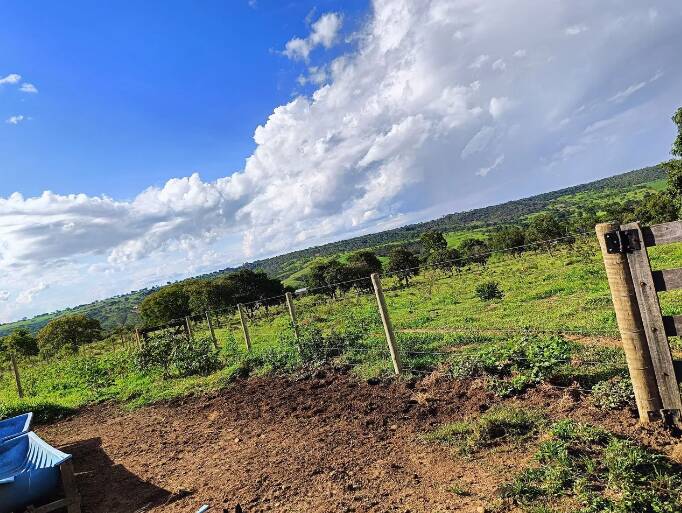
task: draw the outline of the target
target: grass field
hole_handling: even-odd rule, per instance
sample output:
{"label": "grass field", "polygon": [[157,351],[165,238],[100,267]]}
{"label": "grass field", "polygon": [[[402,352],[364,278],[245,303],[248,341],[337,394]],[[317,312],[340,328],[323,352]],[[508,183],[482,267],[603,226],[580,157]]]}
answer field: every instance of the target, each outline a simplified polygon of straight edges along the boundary
{"label": "grass field", "polygon": [[[617,327],[599,251],[594,237],[585,236],[571,245],[516,256],[509,254],[494,255],[485,266],[474,265],[451,274],[427,269],[402,288],[393,277],[383,278],[389,312],[397,332],[406,368],[413,372],[428,372],[459,351],[471,351],[490,344],[503,344],[526,333],[546,337],[562,332],[565,336],[580,335],[581,342],[604,337],[617,338]],[[238,316],[232,312],[213,314],[220,349],[221,369],[208,375],[187,377],[164,376],[160,371],[140,371],[135,364],[135,349],[121,347],[119,339],[112,339],[82,348],[80,354],[46,362],[37,359],[23,360],[20,364],[26,399],[18,401],[12,375],[6,366],[0,379],[0,416],[29,406],[49,418],[89,403],[111,400],[133,407],[186,394],[219,389],[228,385],[237,376],[253,373],[289,372],[302,364],[286,308],[280,305],[255,311],[248,324],[254,351],[247,355]],[[352,291],[338,298],[311,295],[296,298],[299,323],[309,346],[322,346],[324,355],[314,354],[313,360],[331,355],[352,366],[359,376],[368,377],[391,373],[391,366],[373,294]],[[682,266],[682,246],[670,245],[651,249],[653,269]],[[501,299],[483,301],[474,293],[478,283],[495,280],[504,294]],[[660,295],[664,314],[682,314],[682,293],[672,292]],[[196,324],[193,330],[196,337],[208,337],[206,322]],[[564,379],[582,375],[580,370],[564,371]]]}

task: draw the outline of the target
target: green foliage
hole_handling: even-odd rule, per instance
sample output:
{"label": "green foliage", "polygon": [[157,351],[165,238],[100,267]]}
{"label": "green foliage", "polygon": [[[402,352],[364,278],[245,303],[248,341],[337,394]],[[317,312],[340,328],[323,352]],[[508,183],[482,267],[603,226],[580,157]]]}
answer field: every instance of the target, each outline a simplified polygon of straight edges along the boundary
{"label": "green foliage", "polygon": [[47,357],[55,355],[62,352],[71,353],[75,353],[79,347],[92,342],[100,338],[102,329],[99,321],[81,315],[75,314],[73,315],[66,315],[49,322],[37,335],[37,342],[41,354]]}
{"label": "green foliage", "polygon": [[427,257],[433,252],[446,250],[448,245],[446,240],[442,232],[437,230],[428,230],[421,235],[420,240],[424,253]]}
{"label": "green foliage", "polygon": [[562,365],[566,364],[576,346],[561,337],[520,336],[506,341],[485,344],[465,354],[456,354],[452,357],[450,371],[454,378],[471,378],[479,376],[488,376],[491,390],[499,396],[507,396],[516,394],[544,380],[551,378]]}
{"label": "green foliage", "polygon": [[488,240],[488,244],[491,250],[496,251],[505,251],[510,250],[516,254],[524,250],[520,247],[525,244],[526,236],[524,228],[518,225],[510,225],[499,227],[492,231]]}
{"label": "green foliage", "polygon": [[474,419],[445,424],[423,437],[427,440],[455,445],[463,453],[470,453],[511,441],[520,441],[536,435],[539,429],[544,423],[542,416],[536,412],[519,408],[498,406],[491,409],[480,416]]}
{"label": "green foliage", "polygon": [[463,266],[463,258],[461,252],[457,249],[453,248],[445,249],[438,249],[429,253],[426,260],[427,265],[433,269],[437,269],[446,272],[451,272],[453,268],[458,268]]}
{"label": "green foliage", "polygon": [[20,400],[10,403],[0,403],[0,420],[20,415],[30,411],[33,412],[33,421],[37,424],[46,424],[61,420],[75,413],[75,409],[51,402],[41,401],[35,401],[30,400]]}
{"label": "green foliage", "polygon": [[553,214],[544,213],[533,217],[526,231],[526,242],[535,243],[542,241],[553,240],[566,236],[566,224]]}
{"label": "green foliage", "polygon": [[592,398],[599,407],[605,409],[618,409],[632,404],[635,398],[631,380],[628,378],[618,376],[596,384],[592,389]]}
{"label": "green foliage", "polygon": [[491,301],[497,299],[501,299],[505,296],[499,286],[499,283],[495,281],[487,281],[477,285],[475,292],[478,298],[483,301]]}
{"label": "green foliage", "polygon": [[175,319],[179,319],[191,314],[190,307],[190,298],[186,290],[182,285],[178,284],[164,287],[146,297],[139,306],[139,312],[146,324],[150,326],[163,324]]}
{"label": "green foliage", "polygon": [[136,364],[140,371],[148,371],[160,368],[165,378],[175,375],[183,377],[197,375],[206,375],[216,370],[220,365],[217,353],[214,349],[210,338],[200,337],[189,338],[183,334],[178,334],[171,332],[166,332],[155,336],[148,337],[142,344],[136,358]]}
{"label": "green foliage", "polygon": [[9,336],[0,339],[0,352],[4,354],[13,354],[21,356],[34,356],[38,355],[39,351],[37,340],[26,328],[18,328],[12,332]]}
{"label": "green foliage", "polygon": [[395,273],[400,282],[407,286],[411,277],[416,276],[419,272],[419,260],[417,256],[404,246],[400,246],[393,249],[389,255],[388,272]]}
{"label": "green foliage", "polygon": [[578,508],[571,508],[578,513],[676,513],[682,510],[682,480],[680,476],[680,468],[662,456],[654,453],[630,441],[619,438],[598,428],[570,420],[557,422],[550,431],[548,438],[541,443],[535,456],[538,466],[527,469],[501,488],[502,495],[527,508],[554,505],[564,500],[568,504],[578,504]]}
{"label": "green foliage", "polygon": [[644,224],[649,225],[663,223],[677,220],[679,216],[679,208],[678,203],[667,191],[659,193],[646,195],[641,203],[637,206],[634,212],[634,218]]}
{"label": "green foliage", "polygon": [[482,265],[486,263],[490,256],[489,254],[490,250],[486,242],[476,238],[470,238],[463,241],[458,248],[460,253],[467,263],[472,264],[480,264]]}

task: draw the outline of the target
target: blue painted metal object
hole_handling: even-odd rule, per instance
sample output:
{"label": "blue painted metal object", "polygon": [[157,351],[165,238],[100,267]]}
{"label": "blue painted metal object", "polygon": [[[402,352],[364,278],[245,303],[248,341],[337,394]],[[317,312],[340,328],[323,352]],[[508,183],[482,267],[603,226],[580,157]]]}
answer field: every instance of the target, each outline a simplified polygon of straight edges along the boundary
{"label": "blue painted metal object", "polygon": [[25,414],[0,421],[0,443],[30,431],[33,414],[30,412]]}
{"label": "blue painted metal object", "polygon": [[60,465],[72,457],[67,454],[63,453],[52,447],[41,439],[32,431],[6,441],[0,445],[0,513],[22,512],[28,505],[34,505],[49,500],[60,491]]}

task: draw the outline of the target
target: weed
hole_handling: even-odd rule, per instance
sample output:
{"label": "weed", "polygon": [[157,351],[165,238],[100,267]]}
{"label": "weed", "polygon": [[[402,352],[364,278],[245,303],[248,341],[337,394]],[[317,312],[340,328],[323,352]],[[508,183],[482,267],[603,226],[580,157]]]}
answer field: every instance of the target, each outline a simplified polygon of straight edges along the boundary
{"label": "weed", "polygon": [[455,445],[462,453],[471,453],[509,441],[522,441],[537,434],[539,428],[543,423],[542,417],[536,412],[518,408],[504,407],[496,407],[475,419],[462,421],[446,424],[432,432],[425,435],[424,440],[433,441]]}
{"label": "weed", "polygon": [[601,429],[570,420],[565,420],[555,424],[550,430],[548,438],[539,445],[535,458],[540,466],[524,470],[512,481],[501,488],[502,495],[525,507],[527,511],[564,501],[576,501],[580,506],[578,513],[679,513],[682,509],[682,480],[677,467],[662,456],[645,449],[631,441],[619,438]]}
{"label": "weed", "polygon": [[592,389],[592,397],[596,405],[604,409],[618,409],[626,406],[632,404],[635,398],[631,380],[623,377],[614,377],[612,379],[598,383]]}
{"label": "weed", "polygon": [[490,301],[496,299],[502,299],[504,295],[500,288],[499,283],[495,281],[488,281],[477,285],[476,290],[476,294],[480,300],[485,301]]}

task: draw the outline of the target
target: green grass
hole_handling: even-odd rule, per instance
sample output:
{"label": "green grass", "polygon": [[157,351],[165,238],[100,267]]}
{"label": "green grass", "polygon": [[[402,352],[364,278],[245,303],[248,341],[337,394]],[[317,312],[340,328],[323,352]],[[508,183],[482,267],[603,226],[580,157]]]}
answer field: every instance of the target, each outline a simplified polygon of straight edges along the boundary
{"label": "green grass", "polygon": [[682,511],[682,479],[681,468],[663,456],[655,453],[631,441],[617,437],[601,429],[570,420],[564,420],[554,424],[540,445],[535,455],[535,464],[521,472],[516,478],[501,488],[502,495],[528,511],[567,511],[582,513],[675,513]]}
{"label": "green grass", "polygon": [[544,422],[543,417],[537,412],[520,408],[506,407],[495,407],[476,418],[446,424],[423,436],[425,441],[443,443],[454,446],[462,453],[468,454],[505,443],[513,442],[517,443],[528,439],[537,435]]}

